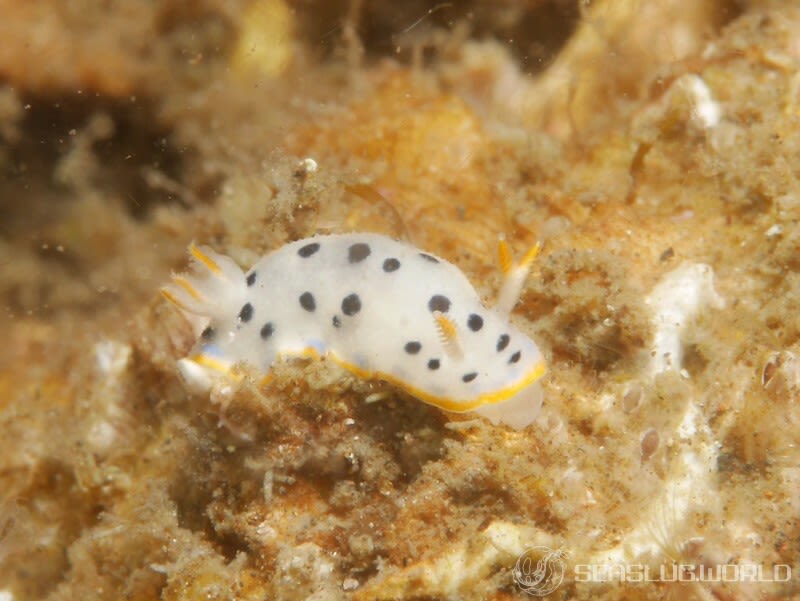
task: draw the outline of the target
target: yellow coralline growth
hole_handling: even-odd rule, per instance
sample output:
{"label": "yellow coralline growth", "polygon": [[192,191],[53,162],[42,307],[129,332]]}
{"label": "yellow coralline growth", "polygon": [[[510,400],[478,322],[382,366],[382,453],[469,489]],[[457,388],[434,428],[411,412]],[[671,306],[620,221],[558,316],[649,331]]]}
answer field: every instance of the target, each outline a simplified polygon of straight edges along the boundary
{"label": "yellow coralline growth", "polygon": [[241,21],[239,34],[231,55],[231,68],[242,77],[255,80],[260,77],[279,77],[289,65],[292,58],[295,42],[293,33],[294,23],[292,9],[282,0],[252,0],[240,17]]}
{"label": "yellow coralline growth", "polygon": [[[463,100],[454,95],[440,92],[427,76],[389,68],[378,74],[374,89],[348,106],[342,107],[304,127],[295,128],[287,137],[287,149],[297,156],[313,156],[323,164],[333,163],[349,171],[357,187],[354,192],[373,205],[369,211],[357,209],[345,218],[346,227],[364,230],[387,227],[385,212],[400,217],[389,225],[392,234],[409,237],[416,244],[450,257],[478,258],[492,264],[499,235],[515,235],[520,225],[511,219],[508,201],[486,176],[500,149],[484,129],[478,117]],[[521,250],[534,239],[532,233],[523,231]]]}

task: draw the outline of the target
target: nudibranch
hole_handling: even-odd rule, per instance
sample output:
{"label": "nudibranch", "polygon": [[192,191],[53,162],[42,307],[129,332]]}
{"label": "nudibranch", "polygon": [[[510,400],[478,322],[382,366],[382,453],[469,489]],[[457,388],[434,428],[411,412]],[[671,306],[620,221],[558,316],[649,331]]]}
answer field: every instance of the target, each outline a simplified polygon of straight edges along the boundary
{"label": "nudibranch", "polygon": [[162,290],[164,296],[185,313],[204,318],[207,323],[192,354],[178,364],[185,377],[210,379],[214,372],[228,373],[233,365],[243,361],[268,375],[273,363],[281,357],[327,357],[358,377],[380,379],[396,385],[422,401],[451,412],[473,411],[491,420],[520,430],[536,419],[542,402],[538,381],[546,372],[545,362],[537,345],[508,320],[539,247],[533,247],[519,263],[514,264],[508,244],[501,239],[499,257],[505,279],[493,309],[486,308],[468,279],[456,266],[437,256],[382,235],[365,233],[318,236],[293,242],[264,256],[246,273],[233,260],[204,247],[191,246],[192,272],[173,276],[173,283]]}

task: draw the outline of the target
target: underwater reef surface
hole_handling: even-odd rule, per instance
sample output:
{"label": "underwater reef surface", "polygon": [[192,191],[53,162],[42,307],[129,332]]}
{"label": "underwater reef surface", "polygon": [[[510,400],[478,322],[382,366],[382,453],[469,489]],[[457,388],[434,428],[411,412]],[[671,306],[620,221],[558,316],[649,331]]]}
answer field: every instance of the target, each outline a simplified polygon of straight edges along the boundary
{"label": "underwater reef surface", "polygon": [[[0,0],[0,326],[0,601],[154,599],[511,599],[549,592],[560,599],[780,599],[800,595],[800,60],[800,10],[793,1],[635,0],[434,3],[245,1],[79,2]],[[205,244],[248,267],[266,252],[304,236],[353,231],[377,232],[407,240],[458,265],[490,305],[503,282],[495,251],[503,235],[519,257],[538,240],[543,246],[511,320],[540,345],[548,363],[542,414],[520,433],[465,414],[445,414],[380,381],[361,381],[328,361],[282,361],[266,386],[247,365],[206,394],[187,391],[175,365],[192,347],[197,332],[157,293],[173,272],[184,270],[190,241]],[[708,578],[722,565],[728,578]]]}

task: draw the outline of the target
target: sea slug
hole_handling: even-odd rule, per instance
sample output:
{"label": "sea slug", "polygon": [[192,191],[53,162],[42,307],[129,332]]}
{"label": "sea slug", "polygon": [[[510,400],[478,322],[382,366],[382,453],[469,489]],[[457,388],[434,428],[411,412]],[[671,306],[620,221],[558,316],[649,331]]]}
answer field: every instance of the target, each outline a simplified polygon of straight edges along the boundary
{"label": "sea slug", "polygon": [[500,263],[506,278],[493,309],[486,308],[462,271],[444,259],[405,243],[377,234],[355,233],[319,236],[296,241],[268,254],[245,273],[233,260],[204,247],[191,246],[193,273],[173,276],[173,283],[161,290],[167,299],[186,313],[208,318],[195,350],[179,364],[184,377],[227,371],[237,362],[246,362],[268,375],[273,363],[281,357],[327,357],[359,377],[383,379],[427,403],[451,412],[474,411],[496,423],[501,422],[520,430],[536,419],[541,405],[541,391],[537,382],[547,370],[542,355],[535,342],[509,322],[509,314],[516,303],[538,246],[515,265],[506,241],[500,242]]}

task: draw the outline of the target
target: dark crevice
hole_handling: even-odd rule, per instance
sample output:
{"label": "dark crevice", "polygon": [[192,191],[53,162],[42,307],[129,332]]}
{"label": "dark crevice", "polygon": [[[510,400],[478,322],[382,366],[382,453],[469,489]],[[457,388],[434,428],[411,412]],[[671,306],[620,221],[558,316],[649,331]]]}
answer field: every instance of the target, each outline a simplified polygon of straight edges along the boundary
{"label": "dark crevice", "polygon": [[368,62],[390,56],[408,64],[414,58],[413,46],[420,46],[423,60],[428,63],[437,59],[435,44],[429,44],[425,40],[433,40],[435,31],[453,31],[458,27],[465,26],[471,38],[480,40],[493,39],[508,45],[523,70],[530,72],[539,71],[552,61],[577,27],[580,16],[577,3],[573,0],[543,0],[526,4],[505,3],[495,4],[475,1],[441,2],[434,0],[413,0],[401,3],[363,3],[361,13],[353,18],[349,13],[352,3],[345,0],[322,2],[307,0],[296,5],[301,39],[322,58],[340,50],[346,22],[352,21]]}
{"label": "dark crevice", "polygon": [[159,123],[154,105],[142,98],[112,99],[95,94],[74,93],[57,97],[27,96],[20,99],[25,113],[18,126],[19,134],[3,148],[6,159],[0,166],[0,197],[8,200],[0,206],[1,233],[10,233],[57,220],[68,199],[90,189],[108,197],[118,198],[132,217],[146,218],[153,206],[182,200],[176,191],[193,153],[172,143],[170,127]]}

